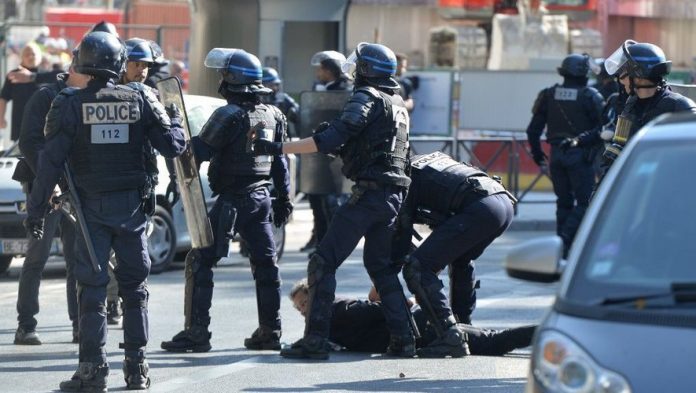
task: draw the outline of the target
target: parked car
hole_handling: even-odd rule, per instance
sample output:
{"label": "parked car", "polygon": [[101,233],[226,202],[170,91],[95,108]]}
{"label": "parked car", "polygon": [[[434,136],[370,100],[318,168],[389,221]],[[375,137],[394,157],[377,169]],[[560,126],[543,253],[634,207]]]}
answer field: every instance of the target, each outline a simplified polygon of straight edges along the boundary
{"label": "parked car", "polygon": [[634,136],[610,171],[593,199],[573,244],[567,263],[560,260],[562,242],[557,238],[537,241],[514,251],[507,257],[506,268],[510,276],[536,281],[552,281],[562,273],[560,287],[553,305],[536,332],[526,392],[686,392],[696,390],[696,374],[693,366],[696,355],[696,205],[696,182],[692,171],[696,166],[696,115],[680,114],[658,118]]}
{"label": "parked car", "polygon": [[[159,182],[156,188],[157,207],[151,221],[152,225],[148,236],[148,248],[152,264],[151,272],[157,274],[167,269],[177,254],[183,254],[191,248],[191,239],[189,235],[183,210],[183,205],[180,201],[171,206],[164,196],[169,182],[169,174],[164,159],[158,156]],[[20,153],[16,145],[4,153],[0,160],[0,274],[6,271],[15,256],[21,256],[26,252],[28,241],[22,222],[26,216],[26,207],[25,196],[19,183],[11,179]],[[189,121],[189,126],[192,136],[197,135],[213,111],[226,103],[223,99],[204,96],[184,95],[186,110]],[[215,200],[208,185],[207,176],[208,162],[202,162],[200,171],[207,207],[211,207]],[[273,227],[279,259],[284,249],[285,231],[284,226],[280,228]],[[56,236],[52,250],[52,255],[60,255],[62,251],[61,241]]]}

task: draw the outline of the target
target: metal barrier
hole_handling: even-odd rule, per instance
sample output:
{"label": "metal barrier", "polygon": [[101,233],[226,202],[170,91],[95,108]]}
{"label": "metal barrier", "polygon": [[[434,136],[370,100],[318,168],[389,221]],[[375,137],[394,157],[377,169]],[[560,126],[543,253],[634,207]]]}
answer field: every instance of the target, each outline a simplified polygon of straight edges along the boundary
{"label": "metal barrier", "polygon": [[[505,186],[517,199],[519,203],[555,203],[555,200],[526,200],[525,198],[538,182],[544,177],[550,178],[548,170],[541,170],[527,186],[521,189],[520,184],[520,158],[523,154],[531,158],[531,153],[527,147],[526,135],[518,135],[518,133],[512,133],[510,135],[500,136],[444,137],[417,136],[410,138],[412,151],[416,154],[423,154],[439,149],[423,148],[422,144],[427,144],[432,147],[436,143],[443,147],[440,150],[461,161],[465,160],[487,172],[495,164],[503,160],[507,160]],[[484,163],[474,152],[474,145],[483,143],[495,143],[500,145]],[[517,213],[517,206],[514,212]]]}

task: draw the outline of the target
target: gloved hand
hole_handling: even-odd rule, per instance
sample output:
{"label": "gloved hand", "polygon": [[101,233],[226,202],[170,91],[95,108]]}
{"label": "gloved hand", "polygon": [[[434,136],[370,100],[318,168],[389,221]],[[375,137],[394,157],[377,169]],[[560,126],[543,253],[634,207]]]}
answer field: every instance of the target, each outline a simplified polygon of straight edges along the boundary
{"label": "gloved hand", "polygon": [[29,234],[36,239],[40,239],[43,237],[44,229],[44,218],[38,218],[28,217],[23,222],[24,226]]}
{"label": "gloved hand", "polygon": [[603,154],[603,158],[606,164],[611,164],[617,159],[623,148],[623,146],[619,144],[613,143],[612,144],[608,146],[605,150]]}
{"label": "gloved hand", "polygon": [[539,150],[540,151],[532,151],[532,156],[535,163],[540,167],[545,167],[547,164],[547,156],[543,151]]}
{"label": "gloved hand", "polygon": [[576,147],[580,144],[578,138],[566,138],[560,142],[559,147],[565,153],[568,149]]}
{"label": "gloved hand", "polygon": [[167,113],[172,120],[176,119],[180,121],[182,120],[182,114],[180,110],[176,104],[174,103],[170,103],[169,105],[165,107],[165,109]]}
{"label": "gloved hand", "polygon": [[280,227],[288,222],[288,220],[294,209],[292,202],[289,199],[287,195],[285,196],[280,196],[276,198],[272,201],[273,217],[273,222],[276,227]]}
{"label": "gloved hand", "polygon": [[330,127],[330,123],[328,122],[321,122],[313,131],[314,134],[318,134],[323,132],[329,128]]}
{"label": "gloved hand", "polygon": [[273,142],[266,140],[261,139],[252,141],[252,149],[251,153],[256,156],[261,155],[281,155],[283,143],[281,142]]}
{"label": "gloved hand", "polygon": [[170,204],[171,207],[180,199],[180,195],[177,184],[175,176],[172,176],[166,190],[165,194],[165,198]]}

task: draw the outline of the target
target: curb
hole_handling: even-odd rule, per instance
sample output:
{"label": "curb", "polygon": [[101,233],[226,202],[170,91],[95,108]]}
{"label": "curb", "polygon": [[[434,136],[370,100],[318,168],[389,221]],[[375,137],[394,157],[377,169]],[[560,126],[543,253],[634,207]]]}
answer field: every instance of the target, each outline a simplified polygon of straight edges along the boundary
{"label": "curb", "polygon": [[548,231],[555,232],[556,228],[556,224],[555,220],[515,220],[514,218],[511,224],[507,230],[510,231]]}

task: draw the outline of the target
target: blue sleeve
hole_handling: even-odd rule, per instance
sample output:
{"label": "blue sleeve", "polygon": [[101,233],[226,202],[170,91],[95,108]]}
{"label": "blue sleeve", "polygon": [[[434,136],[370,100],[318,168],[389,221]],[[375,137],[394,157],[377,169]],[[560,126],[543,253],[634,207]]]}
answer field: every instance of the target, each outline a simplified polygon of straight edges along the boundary
{"label": "blue sleeve", "polygon": [[191,144],[194,155],[198,164],[204,161],[210,161],[214,152],[214,150],[197,135],[191,138]]}
{"label": "blue sleeve", "polygon": [[528,141],[533,151],[541,151],[541,147],[540,138],[546,125],[547,119],[547,111],[546,88],[539,93],[532,109],[532,118],[527,128],[526,132],[528,137]]}
{"label": "blue sleeve", "polygon": [[73,137],[67,133],[58,131],[48,136],[44,147],[39,154],[36,178],[33,184],[32,190],[27,202],[28,216],[34,218],[42,218],[49,207],[48,200],[51,195],[63,172],[65,163],[73,142]]}
{"label": "blue sleeve", "polygon": [[[182,154],[186,147],[186,142],[182,125],[177,120],[171,120],[169,126],[165,120],[156,115],[150,106],[146,102],[143,106],[143,115],[146,119],[145,124],[149,124],[147,131],[147,135],[153,147],[159,151],[165,158],[173,158]],[[159,116],[166,116],[166,114],[162,114]]]}
{"label": "blue sleeve", "polygon": [[347,141],[352,137],[358,136],[377,115],[377,99],[365,92],[361,91],[356,91],[350,98],[339,117],[331,122],[329,128],[322,132],[313,136],[314,140],[320,153],[333,153]]}
{"label": "blue sleeve", "polygon": [[44,134],[45,120],[51,106],[51,103],[54,96],[48,88],[43,88],[33,93],[25,106],[19,139],[19,147],[21,152],[27,159],[27,163],[35,174],[37,173],[38,159],[39,151],[43,148],[45,140]]}

